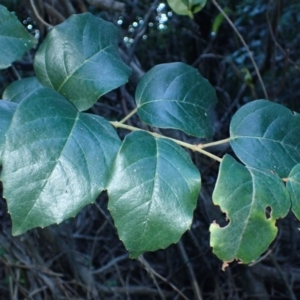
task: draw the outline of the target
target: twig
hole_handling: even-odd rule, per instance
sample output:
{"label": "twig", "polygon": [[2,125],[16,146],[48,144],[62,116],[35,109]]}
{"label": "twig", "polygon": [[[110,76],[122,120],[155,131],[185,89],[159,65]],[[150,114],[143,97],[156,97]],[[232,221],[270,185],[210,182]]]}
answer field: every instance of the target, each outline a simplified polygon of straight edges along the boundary
{"label": "twig", "polygon": [[81,13],[87,12],[87,8],[83,0],[75,0],[79,9]]}
{"label": "twig", "polygon": [[124,11],[125,7],[125,4],[121,2],[112,0],[87,0],[87,2],[91,5],[107,10],[111,10],[113,11],[120,12]]}
{"label": "twig", "polygon": [[221,140],[209,143],[203,144],[198,144],[198,147],[202,148],[201,149],[214,146],[230,142],[230,138],[226,138],[226,139]]}
{"label": "twig", "polygon": [[268,95],[264,84],[258,67],[250,50],[242,35],[240,33],[236,27],[230,19],[224,10],[221,8],[216,0],[212,0],[212,2],[227,21],[239,38],[246,50],[253,65],[256,72],[258,78],[260,82],[264,95],[265,98],[268,99]]}
{"label": "twig", "polygon": [[229,115],[233,109],[237,106],[247,87],[248,86],[244,83],[243,83],[240,88],[235,99],[234,99],[226,110],[221,119],[220,122],[222,124],[228,119]]}
{"label": "twig", "polygon": [[195,276],[194,271],[192,267],[191,263],[188,257],[184,247],[182,241],[179,241],[178,243],[178,247],[180,251],[182,258],[187,267],[189,274],[191,278],[191,281],[196,300],[203,300],[200,289]]}
{"label": "twig", "polygon": [[44,6],[48,14],[55,18],[59,22],[57,23],[61,23],[64,22],[66,18],[58,11],[50,5],[48,3],[44,3]]}
{"label": "twig", "polygon": [[221,160],[223,159],[209,152],[202,149],[197,145],[190,144],[179,140],[160,135],[160,134],[154,132],[150,132],[139,128],[123,124],[119,122],[110,121],[111,125],[115,127],[116,128],[121,128],[126,129],[132,131],[141,131],[146,132],[158,138],[164,138],[172,141],[179,145],[192,150],[192,151],[199,152],[219,162],[223,161]]}
{"label": "twig", "polygon": [[[296,69],[300,70],[300,66],[291,59],[289,57],[288,51],[285,51],[282,47],[277,40],[273,29],[271,25],[269,13],[269,8],[267,8],[266,13],[267,21],[270,34],[272,39],[275,44],[276,47],[281,51],[291,64],[293,64]],[[270,4],[269,2],[268,7]]]}
{"label": "twig", "polygon": [[269,256],[272,252],[272,251],[270,248],[265,254],[260,257],[255,261],[249,264],[249,267],[251,267],[262,261]]}
{"label": "twig", "polygon": [[192,67],[193,65],[194,67],[198,65],[202,59],[210,58],[217,59],[222,59],[222,61],[225,57],[223,55],[219,55],[212,53],[206,53],[202,54],[192,63]]}
{"label": "twig", "polygon": [[128,57],[127,63],[129,64],[131,61],[133,57],[136,50],[137,45],[141,38],[144,34],[148,26],[148,22],[153,12],[156,8],[158,4],[159,0],[155,0],[152,4],[150,8],[145,16],[143,20],[143,24],[141,28],[135,37],[133,45],[130,47],[130,51]]}
{"label": "twig", "polygon": [[30,0],[30,3],[35,14],[39,21],[46,26],[50,27],[51,28],[54,26],[50,24],[45,21],[44,20],[39,14],[39,13],[35,5],[34,0]]}
{"label": "twig", "polygon": [[67,16],[71,15],[76,13],[76,11],[72,3],[72,1],[68,0],[61,0],[62,3],[64,7],[67,12]]}
{"label": "twig", "polygon": [[116,263],[124,260],[128,259],[128,254],[124,254],[124,255],[119,256],[109,261],[110,262],[100,268],[95,270],[91,271],[91,274],[95,275],[96,274],[102,273],[114,266]]}
{"label": "twig", "polygon": [[13,64],[12,63],[11,68],[14,74],[17,78],[17,80],[21,80],[22,79],[19,73]]}
{"label": "twig", "polygon": [[160,287],[155,277],[155,276],[159,275],[154,271],[143,257],[142,254],[138,259],[141,263],[142,265],[148,273],[152,279],[160,295],[161,299],[166,300],[166,299],[163,293],[162,292]]}
{"label": "twig", "polygon": [[165,278],[155,271],[144,258],[142,255],[137,259],[140,261],[147,271],[151,273],[162,280],[163,281],[172,287],[183,299],[188,300],[189,300],[179,289]]}
{"label": "twig", "polygon": [[281,269],[277,262],[273,256],[272,254],[271,257],[271,258],[274,265],[279,275],[282,279],[285,285],[286,286],[289,293],[290,297],[291,300],[297,300],[297,297],[295,295],[291,286],[287,280],[287,279],[284,273]]}
{"label": "twig", "polygon": [[64,275],[60,273],[52,272],[51,270],[47,270],[45,267],[41,266],[31,266],[20,264],[16,264],[7,262],[2,259],[0,259],[0,263],[1,261],[5,266],[22,269],[33,270],[38,271],[51,276],[61,277],[65,276]]}
{"label": "twig", "polygon": [[49,288],[45,285],[41,287],[36,289],[29,293],[27,297],[25,298],[29,299],[34,298],[32,297],[39,293],[48,289]]}
{"label": "twig", "polygon": [[[150,296],[156,296],[156,298],[159,294],[159,292],[155,289],[142,286],[126,286],[126,288],[122,287],[109,287],[104,285],[98,284],[97,286],[99,290],[103,293],[111,294],[112,293],[132,294],[133,295],[145,295],[145,297]],[[171,297],[171,293],[168,291],[164,291],[164,295]],[[138,298],[141,299],[148,299],[146,298]],[[188,300],[187,298],[184,299]]]}
{"label": "twig", "polygon": [[126,116],[120,121],[118,122],[120,123],[124,123],[132,116],[137,112],[137,108],[136,108]]}
{"label": "twig", "polygon": [[94,283],[92,271],[93,259],[96,248],[97,242],[97,236],[99,236],[99,235],[106,226],[108,223],[108,221],[106,219],[101,226],[100,226],[96,232],[95,237],[93,241],[90,256],[89,255],[90,259],[88,270],[87,283],[86,289],[87,291],[87,299],[91,299],[91,294],[94,294],[93,296],[95,296],[95,284]]}

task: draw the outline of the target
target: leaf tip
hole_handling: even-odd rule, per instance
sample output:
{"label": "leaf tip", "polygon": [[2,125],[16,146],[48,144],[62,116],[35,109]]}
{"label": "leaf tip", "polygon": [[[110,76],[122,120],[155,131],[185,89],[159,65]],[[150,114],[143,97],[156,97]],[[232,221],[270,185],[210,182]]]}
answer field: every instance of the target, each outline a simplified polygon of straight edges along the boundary
{"label": "leaf tip", "polygon": [[137,251],[129,251],[128,249],[129,253],[129,258],[132,259],[136,259],[144,253],[145,252]]}
{"label": "leaf tip", "polygon": [[16,237],[17,236],[22,234],[25,233],[25,232],[18,228],[19,229],[12,228],[12,236]]}

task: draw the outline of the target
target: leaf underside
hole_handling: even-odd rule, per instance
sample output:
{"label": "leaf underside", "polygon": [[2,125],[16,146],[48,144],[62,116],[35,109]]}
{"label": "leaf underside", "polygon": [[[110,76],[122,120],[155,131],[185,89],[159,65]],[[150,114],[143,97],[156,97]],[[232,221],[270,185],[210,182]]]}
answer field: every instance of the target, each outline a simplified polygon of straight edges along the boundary
{"label": "leaf underside", "polygon": [[[234,260],[239,260],[243,263],[249,263],[255,260],[266,250],[277,234],[276,219],[284,217],[288,213],[290,206],[290,201],[289,194],[280,177],[266,169],[259,169],[246,167],[237,162],[231,156],[227,155],[222,160],[218,178],[215,189],[213,193],[213,201],[215,205],[219,205],[222,211],[225,212],[229,220],[229,224],[222,228],[216,223],[211,224],[210,229],[211,234],[210,243],[213,248],[213,252],[221,259],[225,262],[230,262]],[[271,209],[270,216],[266,211],[269,207]]]}
{"label": "leaf underside", "polygon": [[37,226],[43,227],[55,223],[59,223],[66,219],[74,216],[85,206],[94,201],[101,191],[106,188],[109,167],[113,161],[121,143],[115,131],[106,120],[98,116],[78,112],[72,104],[52,89],[43,88],[21,102],[18,106],[6,135],[6,142],[2,157],[3,161],[1,178],[4,188],[4,193],[13,222],[12,234],[17,235]]}
{"label": "leaf underside", "polygon": [[148,133],[139,131],[127,135],[117,156],[112,174],[111,181],[108,187],[109,201],[108,207],[112,216],[120,238],[130,253],[130,258],[135,258],[146,251],[153,251],[164,248],[178,241],[183,233],[190,227],[200,188],[200,175],[197,169],[192,163],[187,153],[172,141],[160,138],[155,138]]}

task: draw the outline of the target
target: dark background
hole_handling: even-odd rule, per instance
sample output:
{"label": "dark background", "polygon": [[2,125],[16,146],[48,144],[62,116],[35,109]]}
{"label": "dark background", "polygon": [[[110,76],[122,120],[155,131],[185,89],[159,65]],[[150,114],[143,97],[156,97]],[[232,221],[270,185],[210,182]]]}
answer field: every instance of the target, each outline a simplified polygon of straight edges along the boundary
{"label": "dark background", "polygon": [[[278,236],[262,259],[250,266],[232,263],[225,271],[221,271],[222,263],[214,255],[209,245],[209,226],[213,219],[224,225],[226,220],[219,209],[212,204],[211,197],[217,175],[219,164],[199,154],[190,153],[202,176],[202,187],[191,230],[186,233],[178,244],[153,253],[146,253],[141,260],[130,260],[123,245],[119,240],[107,209],[107,194],[101,194],[95,204],[87,206],[73,219],[68,220],[59,225],[35,229],[17,237],[11,237],[11,221],[4,199],[0,198],[0,299],[250,299],[300,299],[300,262],[299,223],[292,214],[277,223],[279,230]],[[52,25],[58,24],[72,14],[88,11],[114,23],[120,28],[120,50],[123,60],[133,68],[133,74],[127,85],[104,96],[90,111],[112,120],[119,120],[134,109],[134,91],[141,76],[154,65],[167,62],[180,61],[194,66],[207,78],[216,89],[219,101],[213,115],[215,131],[214,140],[227,139],[230,120],[237,109],[251,100],[266,98],[246,49],[227,21],[222,21],[216,34],[211,33],[219,12],[215,5],[210,0],[204,9],[192,19],[172,13],[165,1],[148,1],[126,0],[121,3],[115,2],[113,7],[104,5],[112,1],[72,0],[0,0],[0,4],[7,6],[41,43],[49,29],[34,13],[31,3],[35,5],[42,19]],[[296,0],[242,0],[219,0],[219,5],[226,10],[236,29],[240,32],[251,51],[258,66],[269,100],[285,105],[294,111],[300,112],[299,98],[300,94],[300,2]],[[36,49],[33,49],[8,69],[0,71],[0,95],[9,83],[17,79],[34,75],[32,64]],[[232,152],[227,144],[213,148],[212,152],[220,156]],[[193,139],[178,132],[162,132],[192,143]],[[134,117],[129,120],[134,126],[139,124],[138,119]],[[119,131],[121,138],[126,132]]]}

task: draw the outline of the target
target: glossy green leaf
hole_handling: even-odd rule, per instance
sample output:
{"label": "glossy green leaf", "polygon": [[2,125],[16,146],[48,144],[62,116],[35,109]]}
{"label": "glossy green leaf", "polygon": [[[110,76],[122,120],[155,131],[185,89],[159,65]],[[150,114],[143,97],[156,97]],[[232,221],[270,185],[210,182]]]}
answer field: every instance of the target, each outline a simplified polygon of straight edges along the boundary
{"label": "glossy green leaf", "polygon": [[37,76],[43,85],[51,87],[63,95],[69,100],[81,111],[89,109],[97,101],[99,97],[120,86],[126,83],[130,74],[130,69],[124,64],[120,58],[117,45],[118,37],[118,30],[113,24],[96,17],[89,13],[86,13],[78,15],[74,15],[61,24],[52,29],[48,34],[45,40],[40,47],[35,57],[34,68]]}
{"label": "glossy green leaf", "polygon": [[2,163],[2,158],[1,158],[5,142],[5,134],[11,122],[11,120],[17,107],[17,104],[11,102],[0,100],[0,167]]}
{"label": "glossy green leaf", "polygon": [[299,141],[300,121],[300,115],[291,111],[283,106],[266,100],[256,100],[245,105],[236,112],[231,121],[230,128],[230,143],[234,151],[240,160],[247,165],[256,168],[263,168],[271,170],[283,178],[288,176],[291,170],[296,164],[300,162],[300,145]]}
{"label": "glossy green leaf", "polygon": [[[222,161],[215,189],[213,193],[213,201],[215,205],[219,205],[221,209],[228,216],[229,224],[222,228],[215,222],[210,227],[211,236],[210,243],[213,248],[213,252],[224,262],[230,262],[234,260],[239,260],[243,263],[249,263],[255,260],[265,251],[276,236],[278,230],[275,224],[277,219],[286,216],[290,207],[290,201],[289,194],[280,177],[269,170],[257,169],[243,166],[227,154]],[[270,217],[266,212],[267,207],[271,209]]]}
{"label": "glossy green leaf", "polygon": [[291,171],[291,172],[288,177],[287,181],[286,186],[290,194],[292,206],[292,210],[296,217],[300,220],[300,164],[297,164]]}
{"label": "glossy green leaf", "polygon": [[168,3],[172,10],[176,13],[180,15],[186,15],[190,17],[191,18],[193,18],[193,14],[194,14],[200,11],[206,4],[207,0],[167,0]]}
{"label": "glossy green leaf", "polygon": [[59,223],[66,219],[74,216],[85,206],[94,201],[101,191],[106,188],[108,172],[121,143],[115,131],[106,120],[98,116],[78,112],[72,104],[59,94],[50,88],[44,88],[37,91],[19,104],[6,135],[6,141],[2,159],[2,171],[1,178],[4,188],[4,193],[13,222],[13,234],[17,235],[37,226],[43,227],[55,223]]}
{"label": "glossy green leaf", "polygon": [[8,11],[4,6],[0,5],[0,43],[1,47],[0,64],[0,69],[4,69],[10,66],[12,62],[13,62],[19,59],[38,42],[24,27],[19,21],[16,16]]}
{"label": "glossy green leaf", "polygon": [[178,129],[183,131],[190,135],[209,139],[213,133],[213,129],[210,118],[210,113],[217,101],[215,90],[206,79],[204,79],[196,69],[183,63],[171,63],[158,65],[154,67],[144,75],[137,87],[135,96],[138,109],[138,115],[144,122],[152,126],[163,128],[169,128]]}
{"label": "glossy green leaf", "polygon": [[117,156],[112,174],[112,179],[108,187],[109,201],[108,206],[121,239],[130,253],[130,257],[135,258],[146,251],[153,251],[164,248],[178,241],[183,233],[190,228],[194,210],[196,206],[198,194],[200,190],[200,175],[197,169],[192,163],[187,153],[175,143],[167,139],[155,138],[147,132],[138,131],[127,135]]}
{"label": "glossy green leaf", "polygon": [[40,84],[40,83],[36,77],[28,77],[30,78],[26,78],[12,82],[4,91],[2,96],[3,100],[11,101],[12,102],[19,103],[33,94],[39,89],[44,87]]}

